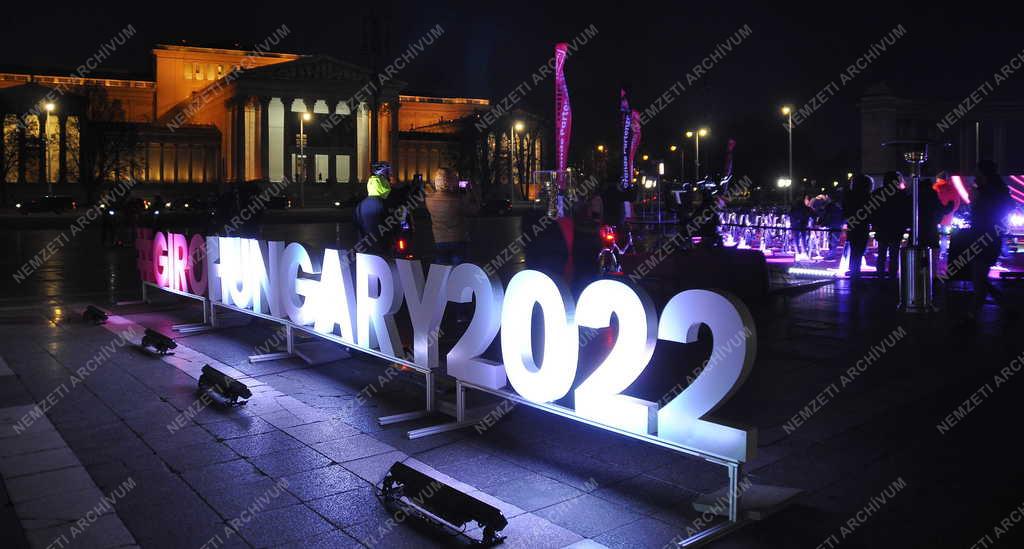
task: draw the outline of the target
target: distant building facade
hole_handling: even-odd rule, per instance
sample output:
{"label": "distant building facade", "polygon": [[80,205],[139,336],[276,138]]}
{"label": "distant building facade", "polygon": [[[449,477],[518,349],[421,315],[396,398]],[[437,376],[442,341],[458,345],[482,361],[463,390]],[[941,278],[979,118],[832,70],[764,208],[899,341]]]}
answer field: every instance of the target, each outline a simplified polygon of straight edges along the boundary
{"label": "distant building facade", "polygon": [[[41,196],[50,182],[56,194],[84,195],[83,182],[97,186],[133,178],[141,192],[169,196],[217,190],[216,184],[305,180],[307,203],[359,194],[358,182],[365,181],[372,160],[390,160],[399,180],[410,180],[416,172],[428,177],[437,167],[450,164],[455,154],[452,137],[439,133],[422,136],[422,127],[473,116],[490,106],[486,99],[401,95],[405,82],[382,78],[365,68],[324,55],[303,55],[160,44],[153,49],[155,73],[153,80],[59,76],[29,72],[0,72],[0,114],[3,120],[3,183],[8,196]],[[295,195],[294,182],[287,192]]]}
{"label": "distant building facade", "polygon": [[975,173],[978,160],[994,160],[1003,174],[1024,174],[1024,101],[999,100],[996,96],[978,101],[970,98],[959,101],[947,101],[931,99],[912,99],[900,97],[884,84],[878,84],[868,89],[860,101],[862,171],[876,176],[892,169],[908,173],[909,168],[898,150],[882,149],[882,143],[895,140],[925,139],[946,145],[938,145],[930,147],[930,159],[923,169],[927,176],[943,170],[958,174],[971,175]]}

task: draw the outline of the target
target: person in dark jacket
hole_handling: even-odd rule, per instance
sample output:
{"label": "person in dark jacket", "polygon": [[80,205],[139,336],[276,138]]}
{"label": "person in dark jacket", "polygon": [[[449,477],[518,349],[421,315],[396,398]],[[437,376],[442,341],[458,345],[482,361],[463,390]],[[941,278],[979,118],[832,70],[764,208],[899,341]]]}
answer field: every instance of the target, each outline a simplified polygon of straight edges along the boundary
{"label": "person in dark jacket", "polygon": [[811,198],[809,195],[803,194],[792,204],[789,215],[790,217],[790,226],[793,232],[793,237],[797,253],[808,253],[809,230],[808,225],[814,211],[809,206]]}
{"label": "person in dark jacket", "polygon": [[386,162],[379,162],[372,166],[372,174],[367,181],[367,196],[359,202],[354,213],[354,221],[357,227],[359,239],[374,253],[379,253],[387,249],[388,245],[385,236],[386,230],[383,224],[387,209],[385,202],[391,192],[391,188],[389,180],[390,172],[390,164]]}
{"label": "person in dark jacket", "polygon": [[851,278],[859,278],[861,271],[861,265],[869,236],[869,222],[865,214],[870,197],[871,190],[873,183],[869,176],[862,174],[857,174],[851,179],[849,188],[844,201],[844,216],[847,221],[847,239],[850,248],[849,265],[849,271]]}
{"label": "person in dark jacket", "polygon": [[1001,307],[1010,309],[1016,314],[1020,314],[1015,308],[1011,308],[1003,293],[992,285],[988,277],[991,266],[995,264],[1000,254],[1002,246],[1002,236],[1007,230],[1003,224],[1012,204],[1007,186],[998,173],[996,164],[991,161],[982,161],[979,165],[980,174],[976,179],[977,187],[971,202],[971,228],[974,240],[982,250],[973,258],[971,270],[974,293],[973,306],[967,317],[973,320],[990,294]]}
{"label": "person in dark jacket", "polygon": [[954,208],[952,203],[943,204],[940,200],[937,193],[933,190],[934,180],[930,178],[922,178],[919,183],[920,187],[919,198],[919,220],[920,230],[919,245],[931,247],[936,249],[936,256],[939,245],[939,224],[944,216]]}
{"label": "person in dark jacket", "polygon": [[871,219],[877,243],[877,254],[876,269],[879,277],[894,276],[898,271],[900,245],[907,227],[909,226],[911,213],[909,198],[905,190],[905,184],[899,172],[891,171],[885,174],[883,184],[872,193],[872,198],[878,207]]}

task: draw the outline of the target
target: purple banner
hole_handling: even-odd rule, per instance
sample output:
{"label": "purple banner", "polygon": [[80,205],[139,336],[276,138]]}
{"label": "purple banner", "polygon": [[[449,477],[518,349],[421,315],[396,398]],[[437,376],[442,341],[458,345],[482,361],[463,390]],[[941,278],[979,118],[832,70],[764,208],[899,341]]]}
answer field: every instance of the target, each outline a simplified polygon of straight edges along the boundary
{"label": "purple banner", "polygon": [[556,168],[559,172],[557,178],[557,182],[560,192],[565,190],[566,182],[563,173],[568,168],[568,154],[571,135],[572,117],[570,101],[564,71],[564,65],[567,57],[568,43],[558,43],[555,47],[555,104],[556,136]]}

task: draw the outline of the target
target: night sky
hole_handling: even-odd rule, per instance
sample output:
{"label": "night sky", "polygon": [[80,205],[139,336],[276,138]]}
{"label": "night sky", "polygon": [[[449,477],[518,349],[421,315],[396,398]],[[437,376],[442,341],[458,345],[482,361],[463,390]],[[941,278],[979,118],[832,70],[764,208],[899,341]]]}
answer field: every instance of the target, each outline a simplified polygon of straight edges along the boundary
{"label": "night sky", "polygon": [[[795,130],[796,175],[832,179],[856,167],[859,156],[859,129],[856,102],[866,88],[883,80],[897,92],[960,100],[1024,48],[1018,20],[975,1],[968,5],[978,11],[950,11],[945,2],[913,9],[892,1],[873,8],[861,3],[821,3],[802,8],[779,3],[693,2],[595,2],[573,6],[551,2],[506,2],[488,8],[483,2],[372,2],[388,31],[386,61],[398,55],[437,23],[446,31],[397,76],[410,84],[406,92],[501,99],[551,57],[555,41],[569,41],[592,23],[599,33],[567,61],[566,72],[574,110],[573,161],[598,142],[617,147],[619,87],[630,86],[634,107],[642,109],[739,28],[749,24],[752,34],[644,128],[642,152],[666,156],[669,143],[682,144],[681,131],[701,125],[710,127],[712,136],[701,144],[710,154],[705,163],[717,171],[726,137],[737,139],[736,172],[770,178],[785,172],[786,138],[779,107],[786,102],[801,106],[899,23],[908,33]],[[31,67],[66,71],[76,66],[130,22],[138,33],[96,72],[152,78],[151,46],[160,42],[226,46],[234,42],[250,47],[284,23],[293,31],[279,46],[280,51],[325,54],[369,66],[363,46],[363,26],[370,9],[358,3],[281,2],[265,4],[162,4],[158,17],[147,4],[19,4],[5,7],[10,19],[0,39],[0,64],[6,68]],[[549,118],[553,109],[553,82],[548,78],[523,98],[522,107]],[[1024,98],[1024,69],[998,88],[990,100]]]}

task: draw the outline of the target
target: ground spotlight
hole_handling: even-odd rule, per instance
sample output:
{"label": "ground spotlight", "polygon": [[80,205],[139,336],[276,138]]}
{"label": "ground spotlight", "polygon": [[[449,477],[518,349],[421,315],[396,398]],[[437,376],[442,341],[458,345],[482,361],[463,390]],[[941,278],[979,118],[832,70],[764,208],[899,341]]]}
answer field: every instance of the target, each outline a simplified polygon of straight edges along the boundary
{"label": "ground spotlight", "polygon": [[146,329],[145,333],[141,341],[142,347],[151,347],[160,354],[167,354],[169,350],[177,348],[177,346],[173,339],[151,329]]}
{"label": "ground spotlight", "polygon": [[507,526],[508,522],[499,509],[483,501],[447,485],[441,481],[400,462],[395,462],[390,469],[382,482],[381,493],[385,505],[398,507],[411,515],[416,516],[431,523],[459,532],[463,531],[466,524],[474,520],[482,530],[481,540],[474,540],[476,546],[489,547],[500,543],[506,538],[497,533]]}
{"label": "ground spotlight", "polygon": [[225,374],[213,368],[207,364],[203,366],[201,375],[198,381],[200,391],[212,390],[229,400],[229,404],[244,404],[246,401],[239,402],[239,398],[250,399],[252,394],[248,387],[244,384]]}
{"label": "ground spotlight", "polygon": [[84,311],[82,316],[84,321],[90,322],[96,325],[105,323],[108,319],[108,313],[92,305],[88,305]]}

